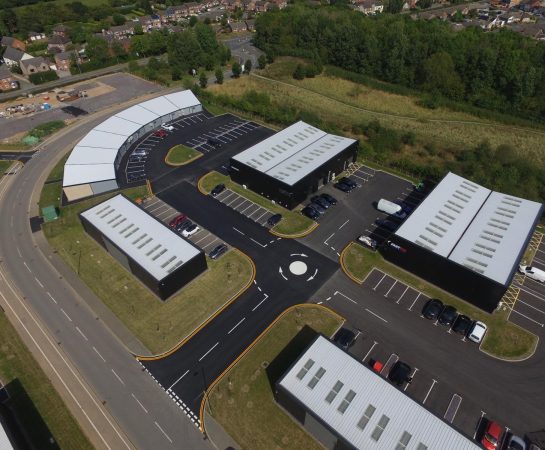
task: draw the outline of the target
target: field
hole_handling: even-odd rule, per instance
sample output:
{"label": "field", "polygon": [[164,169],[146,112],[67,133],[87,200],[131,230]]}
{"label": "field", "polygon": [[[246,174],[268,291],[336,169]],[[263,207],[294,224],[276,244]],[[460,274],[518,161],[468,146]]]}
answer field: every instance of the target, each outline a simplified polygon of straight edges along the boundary
{"label": "field", "polygon": [[255,345],[232,369],[228,371],[210,392],[206,406],[207,410],[242,448],[251,449],[280,449],[284,448],[318,450],[323,448],[312,438],[275,403],[271,387],[312,340],[317,333],[322,333],[326,336],[331,336],[342,323],[342,318],[324,308],[308,305],[292,308],[274,324],[267,333],[260,338]]}
{"label": "field", "polygon": [[350,244],[341,255],[343,269],[360,283],[374,266],[422,292],[431,298],[439,298],[445,302],[454,306],[459,311],[471,317],[475,320],[480,320],[486,323],[489,329],[481,348],[485,351],[495,356],[508,359],[519,359],[529,355],[533,352],[537,343],[537,337],[507,320],[507,311],[496,311],[490,315],[466,302],[385,261],[379,253],[370,251],[356,244]]}
{"label": "field", "polygon": [[23,343],[14,329],[4,314],[0,313],[0,376],[2,383],[6,386],[11,398],[5,403],[14,413],[18,422],[22,424],[32,447],[38,449],[89,449],[93,448],[70,413],[46,376]]}
{"label": "field", "polygon": [[165,158],[165,162],[169,165],[174,166],[178,166],[185,165],[193,161],[202,156],[202,153],[198,151],[184,145],[180,144],[171,148],[168,152]]}
{"label": "field", "polygon": [[212,92],[238,96],[250,90],[269,94],[272,102],[317,114],[324,121],[334,123],[341,129],[348,131],[352,126],[378,119],[382,125],[405,132],[411,130],[422,143],[429,143],[452,150],[473,147],[487,139],[493,147],[503,144],[509,144],[529,157],[545,164],[544,140],[545,132],[536,129],[513,127],[498,123],[492,122],[464,113],[452,111],[442,108],[431,110],[418,105],[417,99],[407,96],[393,94],[341,79],[324,75],[299,81],[292,78],[292,74],[297,61],[292,58],[279,58],[277,62],[269,66],[263,71],[218,85],[211,85],[208,89]]}
{"label": "field", "polygon": [[[250,259],[237,250],[232,250],[216,261],[208,260],[208,270],[166,301],[161,301],[128,272],[101,247],[85,233],[78,218],[78,213],[111,196],[106,195],[63,208],[59,219],[44,225],[44,231],[50,245],[93,291],[117,316],[152,353],[161,353],[173,347],[246,286],[250,283],[253,275],[253,268]],[[133,199],[145,195],[144,188],[133,188],[123,192]]]}

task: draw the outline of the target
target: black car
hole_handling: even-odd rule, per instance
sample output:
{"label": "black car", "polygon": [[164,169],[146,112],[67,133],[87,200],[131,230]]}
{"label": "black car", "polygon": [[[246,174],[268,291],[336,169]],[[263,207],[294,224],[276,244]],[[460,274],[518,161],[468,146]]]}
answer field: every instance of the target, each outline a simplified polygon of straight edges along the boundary
{"label": "black car", "polygon": [[459,334],[466,335],[468,332],[473,322],[469,317],[462,314],[460,314],[456,319],[453,324],[452,329],[454,332]]}
{"label": "black car", "polygon": [[220,244],[215,247],[210,251],[209,256],[213,260],[217,259],[227,251],[228,247],[224,244]]}
{"label": "black car", "polygon": [[212,189],[211,194],[214,197],[218,195],[225,190],[225,185],[223,184],[218,184]]}
{"label": "black car", "polygon": [[402,201],[398,202],[396,202],[401,208],[402,212],[403,212],[408,215],[412,213],[414,209],[414,206]]}
{"label": "black car", "polygon": [[349,193],[353,190],[353,188],[347,184],[340,182],[338,182],[334,184],[334,186],[335,188],[341,190],[342,192]]}
{"label": "black car", "polygon": [[320,196],[315,196],[311,198],[311,202],[320,206],[323,208],[328,209],[331,205],[329,202]]}
{"label": "black car", "polygon": [[326,210],[326,209],[319,205],[315,203],[310,203],[310,204],[306,206],[313,209],[321,215],[325,214]]}
{"label": "black car", "polygon": [[209,144],[215,147],[220,147],[221,145],[221,141],[219,139],[211,137],[212,138],[208,138],[208,144]]}
{"label": "black car", "polygon": [[375,222],[377,226],[382,227],[392,232],[396,230],[398,226],[399,225],[390,220],[384,219],[377,219]]}
{"label": "black car", "polygon": [[142,162],[146,160],[146,157],[143,155],[130,155],[128,161],[131,162]]}
{"label": "black car", "polygon": [[301,212],[302,214],[311,219],[316,220],[320,217],[320,215],[314,208],[307,206],[301,210]]}
{"label": "black car", "polygon": [[181,232],[186,229],[193,225],[192,221],[188,219],[185,219],[177,225],[176,226],[176,231]]}
{"label": "black car", "polygon": [[358,183],[351,179],[347,177],[343,177],[339,179],[339,182],[349,185],[353,189],[359,186]]}
{"label": "black car", "polygon": [[438,318],[439,323],[443,325],[448,326],[452,325],[456,318],[458,314],[456,308],[453,307],[449,305],[446,305],[441,313]]}
{"label": "black car", "polygon": [[272,227],[279,223],[282,219],[282,215],[278,213],[273,215],[267,220],[267,224]]}
{"label": "black car", "polygon": [[354,344],[356,337],[352,331],[345,328],[341,328],[336,334],[334,338],[334,342],[338,344],[342,349],[347,350]]}
{"label": "black car", "polygon": [[401,361],[397,361],[390,370],[388,375],[388,379],[394,383],[399,386],[406,382],[411,382],[412,378],[410,377],[411,367],[407,364]]}
{"label": "black car", "polygon": [[324,194],[319,195],[327,201],[332,205],[336,205],[337,204],[337,200],[332,196],[326,193],[322,193]]}
{"label": "black car", "polygon": [[437,319],[441,313],[444,307],[443,303],[437,299],[430,299],[425,305],[422,311],[423,316],[428,319],[433,320]]}

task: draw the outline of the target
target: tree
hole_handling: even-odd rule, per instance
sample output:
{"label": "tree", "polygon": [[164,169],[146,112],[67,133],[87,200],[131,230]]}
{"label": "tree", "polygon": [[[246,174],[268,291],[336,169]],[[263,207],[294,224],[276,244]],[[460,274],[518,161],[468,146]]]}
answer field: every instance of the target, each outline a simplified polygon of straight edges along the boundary
{"label": "tree", "polygon": [[85,50],[86,54],[90,61],[99,65],[103,63],[109,59],[109,50],[108,45],[106,41],[100,38],[96,37],[90,37]]}
{"label": "tree", "polygon": [[189,25],[190,27],[194,27],[197,24],[198,20],[197,16],[191,16],[189,20]]}
{"label": "tree", "polygon": [[298,80],[302,80],[305,78],[306,74],[305,68],[300,64],[298,64],[294,72],[293,73],[293,78]]}
{"label": "tree", "polygon": [[419,0],[416,2],[416,6],[421,9],[426,9],[431,7],[433,3],[433,0]]}
{"label": "tree", "polygon": [[113,24],[116,26],[124,25],[126,22],[126,17],[121,14],[117,13],[112,16],[112,18]]}
{"label": "tree", "polygon": [[7,8],[0,11],[0,20],[8,30],[9,34],[14,34],[17,30],[17,17],[12,8]]}
{"label": "tree", "polygon": [[261,54],[258,59],[258,65],[259,69],[265,69],[265,68],[267,64],[267,59],[265,55],[266,54]]}
{"label": "tree", "polygon": [[454,99],[460,98],[463,94],[464,87],[459,75],[456,71],[453,60],[449,53],[445,52],[439,52],[434,54],[424,62],[423,70],[424,76],[424,86],[426,90],[439,93],[449,98]]}
{"label": "tree", "polygon": [[151,14],[153,13],[153,9],[152,8],[149,0],[139,0],[137,4],[138,4],[139,8],[140,8],[144,10],[146,14]]}
{"label": "tree", "polygon": [[171,67],[177,66],[184,72],[190,69],[197,68],[201,65],[202,59],[202,50],[193,32],[189,30],[179,33],[174,33],[170,36],[167,48],[168,54],[168,62]]}
{"label": "tree", "polygon": [[218,84],[223,84],[224,78],[223,70],[221,68],[217,68],[215,72],[216,82]]}
{"label": "tree", "polygon": [[160,61],[156,58],[154,57],[150,57],[152,58],[149,58],[147,65],[151,70],[155,72],[161,69],[161,65]]}
{"label": "tree", "polygon": [[143,33],[143,29],[141,24],[139,23],[138,23],[134,25],[134,34],[137,35],[142,35]]}
{"label": "tree", "polygon": [[234,62],[232,66],[232,74],[234,78],[238,78],[241,74],[241,66],[238,62]]}
{"label": "tree", "polygon": [[202,70],[199,76],[199,84],[202,89],[206,88],[208,80],[208,78],[205,72],[203,71]]}
{"label": "tree", "polygon": [[388,3],[386,10],[388,12],[394,14],[400,13],[402,11],[405,0],[389,0]]}
{"label": "tree", "polygon": [[138,71],[139,67],[138,63],[134,60],[130,60],[128,64],[128,68],[129,72],[134,73]]}
{"label": "tree", "polygon": [[171,77],[173,81],[179,80],[183,77],[182,76],[180,69],[177,67],[172,67],[171,70]]}
{"label": "tree", "polygon": [[249,59],[247,59],[244,66],[246,74],[250,74],[252,67],[252,61]]}

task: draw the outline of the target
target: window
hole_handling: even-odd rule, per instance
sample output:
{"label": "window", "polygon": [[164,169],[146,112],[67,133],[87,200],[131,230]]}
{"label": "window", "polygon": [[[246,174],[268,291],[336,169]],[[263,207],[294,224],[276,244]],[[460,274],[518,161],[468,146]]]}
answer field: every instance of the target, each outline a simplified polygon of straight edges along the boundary
{"label": "window", "polygon": [[341,381],[337,381],[334,386],[333,388],[326,397],[325,401],[330,404],[332,403],[332,402],[335,398],[344,385]]}
{"label": "window", "polygon": [[373,405],[369,404],[366,409],[363,415],[357,424],[358,428],[359,428],[363,431],[365,428],[367,424],[373,415],[376,409]]}
{"label": "window", "polygon": [[385,415],[382,415],[380,419],[371,436],[374,441],[378,442],[384,430],[389,422],[390,418]]}
{"label": "window", "polygon": [[302,380],[307,373],[314,364],[314,361],[311,359],[309,359],[300,370],[296,376],[299,380]]}
{"label": "window", "polygon": [[349,390],[345,397],[342,401],[338,408],[338,410],[341,414],[345,414],[344,413],[356,395],[356,394],[353,390]]}
{"label": "window", "polygon": [[320,367],[315,374],[313,378],[309,381],[308,386],[311,389],[313,389],[320,380],[325,373],[327,371],[322,367]]}
{"label": "window", "polygon": [[396,450],[405,450],[409,442],[412,437],[412,435],[406,431],[404,431],[396,447]]}

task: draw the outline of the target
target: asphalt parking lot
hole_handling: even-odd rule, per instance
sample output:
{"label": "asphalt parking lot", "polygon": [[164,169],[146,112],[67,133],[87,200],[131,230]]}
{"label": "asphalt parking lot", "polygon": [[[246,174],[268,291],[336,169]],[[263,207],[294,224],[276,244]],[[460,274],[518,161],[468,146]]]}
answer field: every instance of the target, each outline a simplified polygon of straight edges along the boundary
{"label": "asphalt parking lot", "polygon": [[266,225],[267,221],[274,213],[267,209],[249,200],[235,192],[229,189],[226,189],[216,196],[215,199],[243,215],[262,226]]}
{"label": "asphalt parking lot", "polygon": [[[146,211],[158,219],[167,224],[175,217],[180,214],[180,212],[158,198],[155,197],[148,200],[144,201],[143,206]],[[210,232],[199,224],[197,224],[200,229],[198,232],[187,238],[185,238],[201,249],[203,251],[208,254],[212,249],[218,245],[226,243]],[[196,223],[193,219],[192,223]]]}
{"label": "asphalt parking lot", "polygon": [[[162,139],[158,137],[154,136],[152,132],[139,141],[134,147],[130,149],[129,157],[126,159],[125,174],[127,184],[140,182],[146,178],[146,168],[145,170],[146,161],[155,147]],[[145,152],[145,154],[141,154],[138,152]]]}

